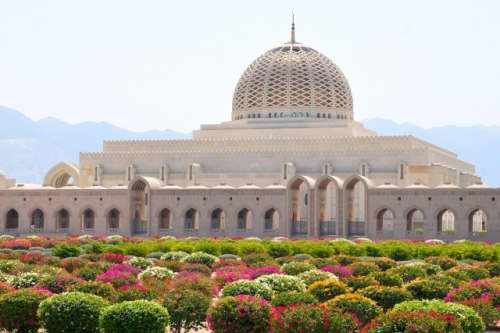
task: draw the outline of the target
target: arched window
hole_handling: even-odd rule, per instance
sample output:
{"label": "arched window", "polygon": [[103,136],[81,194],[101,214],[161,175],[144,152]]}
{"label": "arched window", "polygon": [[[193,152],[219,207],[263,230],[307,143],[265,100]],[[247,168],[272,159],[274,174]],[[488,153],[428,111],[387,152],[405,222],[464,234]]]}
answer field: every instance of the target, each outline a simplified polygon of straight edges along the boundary
{"label": "arched window", "polygon": [[86,209],[83,213],[83,230],[93,230],[95,227],[95,214],[93,210],[89,208],[90,209]]}
{"label": "arched window", "polygon": [[7,212],[6,221],[6,229],[18,229],[19,227],[19,217],[18,213],[15,209],[11,209]]}
{"label": "arched window", "polygon": [[437,231],[440,232],[451,232],[455,230],[454,221],[455,223],[455,217],[454,213],[450,210],[448,209],[444,209],[438,214],[437,221]]}
{"label": "arched window", "polygon": [[481,209],[475,209],[469,216],[469,232],[486,232],[486,228],[487,216],[485,212]]}
{"label": "arched window", "polygon": [[184,227],[185,231],[192,231],[197,230],[198,222],[198,213],[195,209],[191,208],[185,214],[185,218]]}
{"label": "arched window", "polygon": [[331,114],[328,114],[328,119],[331,119]]}
{"label": "arched window", "polygon": [[169,209],[165,208],[160,213],[159,229],[170,229],[171,227],[171,213]]}
{"label": "arched window", "polygon": [[366,188],[365,183],[356,178],[351,181],[345,186],[346,190],[346,207],[347,211],[346,213],[348,232],[349,236],[365,236],[366,208],[365,206],[366,202]]}
{"label": "arched window", "polygon": [[57,216],[57,230],[61,230],[68,229],[69,227],[69,214],[67,210],[66,209],[62,209],[58,211]]}
{"label": "arched window", "polygon": [[268,116],[268,118],[272,118],[272,113],[269,113]]}
{"label": "arched window", "polygon": [[407,227],[406,225],[407,232],[413,232],[411,231],[419,232],[423,232],[424,230],[424,216],[422,211],[418,209],[413,209],[408,213],[407,218]]}
{"label": "arched window", "polygon": [[317,113],[317,118],[320,118],[321,117],[320,113]]}
{"label": "arched window", "polygon": [[219,231],[223,229],[224,212],[219,208],[218,208],[214,210],[211,215],[211,230],[214,231]]}
{"label": "arched window", "polygon": [[394,215],[392,211],[388,209],[382,209],[377,215],[377,231],[393,231],[394,221]]}
{"label": "arched window", "polygon": [[238,230],[244,230],[248,228],[249,220],[249,210],[245,208],[241,209],[238,214],[237,226]]}
{"label": "arched window", "polygon": [[272,208],[268,210],[267,210],[265,214],[264,227],[265,231],[269,231],[278,229],[279,223],[279,215],[276,209]]}
{"label": "arched window", "polygon": [[39,209],[35,209],[32,214],[31,219],[31,230],[35,232],[42,231],[44,227],[44,213]]}
{"label": "arched window", "polygon": [[117,209],[113,209],[108,213],[107,218],[108,229],[110,230],[114,230],[119,228],[120,220],[120,213]]}

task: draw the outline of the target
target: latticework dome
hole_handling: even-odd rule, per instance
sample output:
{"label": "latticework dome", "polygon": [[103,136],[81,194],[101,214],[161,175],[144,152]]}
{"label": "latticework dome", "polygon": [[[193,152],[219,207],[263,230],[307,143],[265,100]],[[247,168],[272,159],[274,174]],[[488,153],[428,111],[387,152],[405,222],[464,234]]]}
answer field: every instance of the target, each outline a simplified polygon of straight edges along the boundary
{"label": "latticework dome", "polygon": [[353,119],[353,103],[349,84],[341,71],[330,59],[313,49],[292,41],[281,46],[270,50],[259,57],[245,70],[237,85],[233,96],[232,119],[253,118],[299,117],[321,118]]}

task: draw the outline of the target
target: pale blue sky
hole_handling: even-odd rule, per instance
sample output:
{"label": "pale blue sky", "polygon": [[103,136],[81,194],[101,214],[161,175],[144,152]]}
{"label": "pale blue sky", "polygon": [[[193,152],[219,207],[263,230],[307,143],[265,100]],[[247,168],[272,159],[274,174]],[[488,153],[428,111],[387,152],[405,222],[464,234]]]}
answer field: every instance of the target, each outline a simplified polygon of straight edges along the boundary
{"label": "pale blue sky", "polygon": [[296,15],[297,39],[325,54],[340,66],[350,82],[355,102],[355,118],[359,120],[377,117],[410,122],[426,127],[447,124],[500,124],[500,1],[494,0],[432,0],[270,1],[244,1],[62,0],[0,0],[0,105],[16,108],[36,120],[50,115],[69,122],[106,121],[133,130],[159,129],[192,130],[202,124],[229,120],[233,90],[239,77],[250,62],[260,54],[289,39],[290,19],[292,9]]}

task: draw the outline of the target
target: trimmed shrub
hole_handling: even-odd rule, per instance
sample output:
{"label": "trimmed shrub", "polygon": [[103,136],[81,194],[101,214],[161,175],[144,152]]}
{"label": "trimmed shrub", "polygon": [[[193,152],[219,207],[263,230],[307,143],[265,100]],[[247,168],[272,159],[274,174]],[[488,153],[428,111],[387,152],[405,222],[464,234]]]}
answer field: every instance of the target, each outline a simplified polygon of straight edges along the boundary
{"label": "trimmed shrub", "polygon": [[277,294],[284,292],[295,291],[300,292],[304,292],[306,289],[305,284],[297,277],[278,274],[272,274],[268,275],[264,275],[255,280],[255,281],[266,284]]}
{"label": "trimmed shrub", "polygon": [[342,279],[346,278],[354,276],[353,275],[353,270],[347,267],[341,266],[325,266],[320,269],[320,270],[332,273],[342,280]]}
{"label": "trimmed shrub", "polygon": [[391,274],[395,274],[399,275],[402,279],[404,283],[407,283],[420,277],[420,278],[424,278],[426,275],[425,270],[418,264],[407,264],[405,265],[401,265],[396,267],[389,270],[387,271]]}
{"label": "trimmed shrub", "polygon": [[154,288],[144,287],[140,285],[132,285],[130,286],[124,286],[118,289],[113,297],[113,301],[116,303],[119,303],[127,301],[146,300],[150,301],[155,299],[159,297],[159,292],[153,289]]}
{"label": "trimmed shrub", "polygon": [[20,273],[14,276],[11,281],[12,286],[17,289],[27,288],[35,286],[41,279],[44,275],[34,272],[23,272],[25,273]]}
{"label": "trimmed shrub", "polygon": [[326,332],[345,333],[349,333],[354,331],[358,328],[358,324],[351,314],[345,314],[333,308],[329,308],[323,305],[319,306],[315,305],[301,304],[297,304],[282,308],[273,310],[271,318],[271,322],[272,332],[279,333],[321,333]]}
{"label": "trimmed shrub", "polygon": [[308,262],[312,264],[319,269],[328,266],[334,266],[338,265],[338,263],[335,259],[331,258],[315,258],[311,260]]}
{"label": "trimmed shrub", "polygon": [[170,331],[173,333],[180,333],[184,329],[186,333],[191,330],[197,330],[205,327],[206,318],[206,314],[211,302],[211,298],[199,292],[190,290],[176,290],[167,294],[163,301],[163,306],[167,309],[170,316]]}
{"label": "trimmed shrub", "polygon": [[78,292],[68,292],[57,295],[45,300],[40,304],[38,312],[42,326],[46,329],[48,333],[88,333],[99,332],[99,326],[98,324],[100,313],[108,304],[103,298],[94,295]]}
{"label": "trimmed shrub", "polygon": [[308,293],[300,292],[292,291],[294,292],[287,292],[281,293],[275,296],[271,301],[271,305],[275,307],[286,307],[293,304],[309,304],[318,305],[317,299]]}
{"label": "trimmed shrub", "polygon": [[37,282],[37,286],[43,289],[47,289],[53,293],[61,293],[65,291],[70,287],[85,282],[83,279],[77,278],[73,276],[68,274],[63,274],[65,275],[60,275],[44,276]]}
{"label": "trimmed shrub", "polygon": [[222,333],[244,332],[261,333],[267,333],[270,327],[271,307],[268,302],[263,299],[245,295],[230,296],[219,299],[207,312],[207,322],[210,329],[215,332]]}
{"label": "trimmed shrub", "polygon": [[454,273],[462,273],[466,275],[470,280],[474,281],[489,278],[489,271],[486,269],[478,267],[472,266],[457,266],[452,268],[447,272]]}
{"label": "trimmed shrub", "polygon": [[411,300],[413,298],[411,293],[404,289],[397,287],[375,286],[372,286],[359,290],[359,293],[364,296],[373,300],[374,301],[385,310],[392,308],[396,304],[405,301]]}
{"label": "trimmed shrub", "polygon": [[352,289],[342,282],[337,279],[331,279],[329,280],[319,281],[314,283],[308,288],[308,292],[316,298],[320,302],[324,302],[329,300],[339,295],[347,293],[352,292]]}
{"label": "trimmed shrub", "polygon": [[370,274],[380,285],[385,286],[390,286],[401,287],[403,283],[402,279],[399,275],[395,274],[390,273],[392,272],[383,271],[381,272],[375,272],[371,274]]}
{"label": "trimmed shrub", "polygon": [[72,257],[76,257],[80,256],[81,252],[81,248],[75,245],[67,244],[68,243],[63,243],[56,246],[51,249],[51,254],[62,259]]}
{"label": "trimmed shrub", "polygon": [[155,266],[157,267],[150,267],[145,270],[138,275],[138,278],[141,280],[152,277],[155,278],[162,280],[168,279],[172,279],[174,277],[174,273],[170,270],[166,268]]}
{"label": "trimmed shrub", "polygon": [[0,327],[10,332],[27,333],[36,333],[40,327],[40,323],[37,311],[40,303],[52,295],[50,291],[34,288],[23,289],[4,294],[0,299],[0,318],[2,319],[0,322]]}
{"label": "trimmed shrub", "polygon": [[347,267],[353,270],[353,275],[356,276],[366,276],[370,274],[371,273],[380,271],[380,269],[375,263],[365,262],[355,262]]}
{"label": "trimmed shrub", "polygon": [[182,262],[203,264],[209,267],[210,267],[216,262],[219,260],[216,256],[202,252],[194,252],[185,257],[181,260]]}
{"label": "trimmed shrub", "polygon": [[166,328],[169,324],[170,318],[168,311],[160,305],[154,302],[140,300],[136,301],[129,301],[113,305],[107,308],[102,312],[99,320],[100,326],[104,331],[104,333],[164,333]]}
{"label": "trimmed shrub", "polygon": [[125,262],[125,263],[137,268],[144,270],[154,265],[152,260],[148,258],[136,257],[132,257],[132,258]]}
{"label": "trimmed shrub", "polygon": [[465,332],[458,321],[452,317],[432,311],[425,311],[409,313],[405,311],[400,311],[396,312],[391,312],[380,316],[373,320],[360,331],[360,333],[398,332],[419,333],[430,332],[428,333],[449,332]]}
{"label": "trimmed shrub", "polygon": [[494,304],[495,306],[500,305],[500,285],[486,280],[484,281],[474,281],[467,284],[463,284],[459,287],[449,291],[445,298],[445,301],[450,302],[459,302],[466,301],[470,299],[482,298],[484,296],[489,295],[493,297]]}
{"label": "trimmed shrub", "polygon": [[461,304],[451,303],[447,303],[442,300],[416,300],[412,301],[408,301],[400,303],[394,306],[393,310],[391,312],[405,311],[410,312],[434,311],[440,314],[453,316],[460,324],[465,332],[470,333],[480,333],[485,330],[485,326],[482,320],[476,312],[471,308]]}
{"label": "trimmed shrub", "polygon": [[406,289],[412,294],[414,298],[419,299],[431,299],[436,298],[443,299],[453,287],[449,284],[443,281],[432,280],[428,279],[421,279],[419,278],[411,282],[406,285]]}
{"label": "trimmed shrub", "polygon": [[212,296],[215,294],[216,288],[214,281],[207,277],[203,275],[194,273],[179,273],[172,282],[172,288],[177,290],[181,289],[186,290],[191,290],[198,291],[208,296]]}
{"label": "trimmed shrub", "polygon": [[363,325],[376,317],[383,312],[381,307],[380,307],[372,300],[366,297],[356,294],[345,294],[337,296],[326,303],[327,306],[335,306],[339,308],[344,312],[349,312],[355,314],[358,319]]}
{"label": "trimmed shrub", "polygon": [[371,286],[372,286],[378,285],[378,283],[373,277],[369,276],[359,276],[357,277],[352,277],[343,279],[342,281],[351,288],[355,291],[361,289]]}
{"label": "trimmed shrub", "polygon": [[458,265],[458,261],[455,259],[447,257],[441,256],[432,256],[427,258],[424,260],[428,263],[440,266],[443,270],[447,270]]}
{"label": "trimmed shrub", "polygon": [[273,290],[266,284],[255,281],[243,280],[239,280],[230,283],[224,286],[220,293],[220,297],[232,296],[243,295],[248,295],[256,297],[263,298],[270,301],[273,296]]}
{"label": "trimmed shrub", "polygon": [[171,260],[180,261],[185,257],[189,254],[188,253],[181,251],[171,251],[173,252],[168,252],[165,254],[161,256],[161,260]]}
{"label": "trimmed shrub", "polygon": [[471,307],[482,319],[486,327],[491,328],[495,328],[499,319],[500,321],[500,309],[493,305],[492,298],[489,294],[480,298],[475,298],[460,302],[462,304]]}
{"label": "trimmed shrub", "polygon": [[116,292],[113,286],[109,283],[102,282],[96,281],[88,281],[82,283],[71,286],[68,290],[70,292],[79,292],[96,295],[109,300],[113,297]]}
{"label": "trimmed shrub", "polygon": [[369,258],[365,261],[370,262],[372,262],[377,265],[380,269],[380,270],[385,271],[392,268],[397,266],[397,262],[394,260],[389,258],[383,257],[376,257],[374,258]]}
{"label": "trimmed shrub", "polygon": [[303,262],[289,262],[291,263],[286,263],[282,265],[280,269],[288,275],[298,275],[301,273],[311,270],[315,269],[315,266],[311,264]]}
{"label": "trimmed shrub", "polygon": [[288,256],[292,254],[292,251],[289,244],[285,242],[271,242],[268,247],[268,251],[267,251],[269,255],[275,258],[281,257]]}
{"label": "trimmed shrub", "polygon": [[306,271],[299,274],[298,277],[300,279],[305,283],[306,287],[308,287],[315,282],[324,280],[333,279],[339,279],[332,273],[331,273],[315,269],[307,271]]}

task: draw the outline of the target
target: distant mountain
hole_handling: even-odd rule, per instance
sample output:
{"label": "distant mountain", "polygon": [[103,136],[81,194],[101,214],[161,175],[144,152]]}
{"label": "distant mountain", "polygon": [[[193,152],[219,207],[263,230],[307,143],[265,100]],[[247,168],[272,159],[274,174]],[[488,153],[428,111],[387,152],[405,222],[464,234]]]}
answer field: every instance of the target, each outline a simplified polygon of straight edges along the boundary
{"label": "distant mountain", "polygon": [[[170,130],[137,132],[131,131],[103,122],[85,122],[77,124],[70,124],[54,118],[45,118],[39,121],[34,121],[15,110],[0,106],[0,157],[0,170],[4,171],[9,178],[16,178],[19,183],[41,183],[47,170],[60,161],[78,161],[80,152],[102,151],[102,140],[137,139],[180,139],[191,138],[190,134]],[[500,164],[500,126],[474,126],[464,127],[450,126],[436,127],[428,129],[418,127],[409,123],[399,124],[392,121],[379,118],[363,121],[365,126],[376,131],[381,135],[413,135],[437,145],[457,153],[459,158],[472,163],[476,165],[476,173],[483,177],[483,182],[491,186],[500,186],[500,174],[496,169]]]}
{"label": "distant mountain", "polygon": [[39,121],[34,121],[17,111],[12,109],[0,106],[0,156],[4,156],[0,160],[0,169],[10,178],[16,178],[19,183],[41,183],[46,172],[49,168],[61,161],[79,161],[79,152],[87,152],[102,151],[102,140],[135,139],[178,139],[191,138],[190,134],[183,133],[170,130],[137,132],[126,130],[105,122],[86,122],[73,125],[54,118],[45,118]]}
{"label": "distant mountain", "polygon": [[418,127],[410,123],[399,124],[389,120],[376,118],[362,122],[366,127],[377,131],[379,135],[412,135],[444,148],[452,151],[458,154],[458,158],[476,165],[476,174],[480,175],[484,183],[490,186],[500,186],[500,174],[497,169],[500,165],[500,126],[487,126],[479,125],[463,127],[453,126],[449,126],[435,127],[427,129]]}

